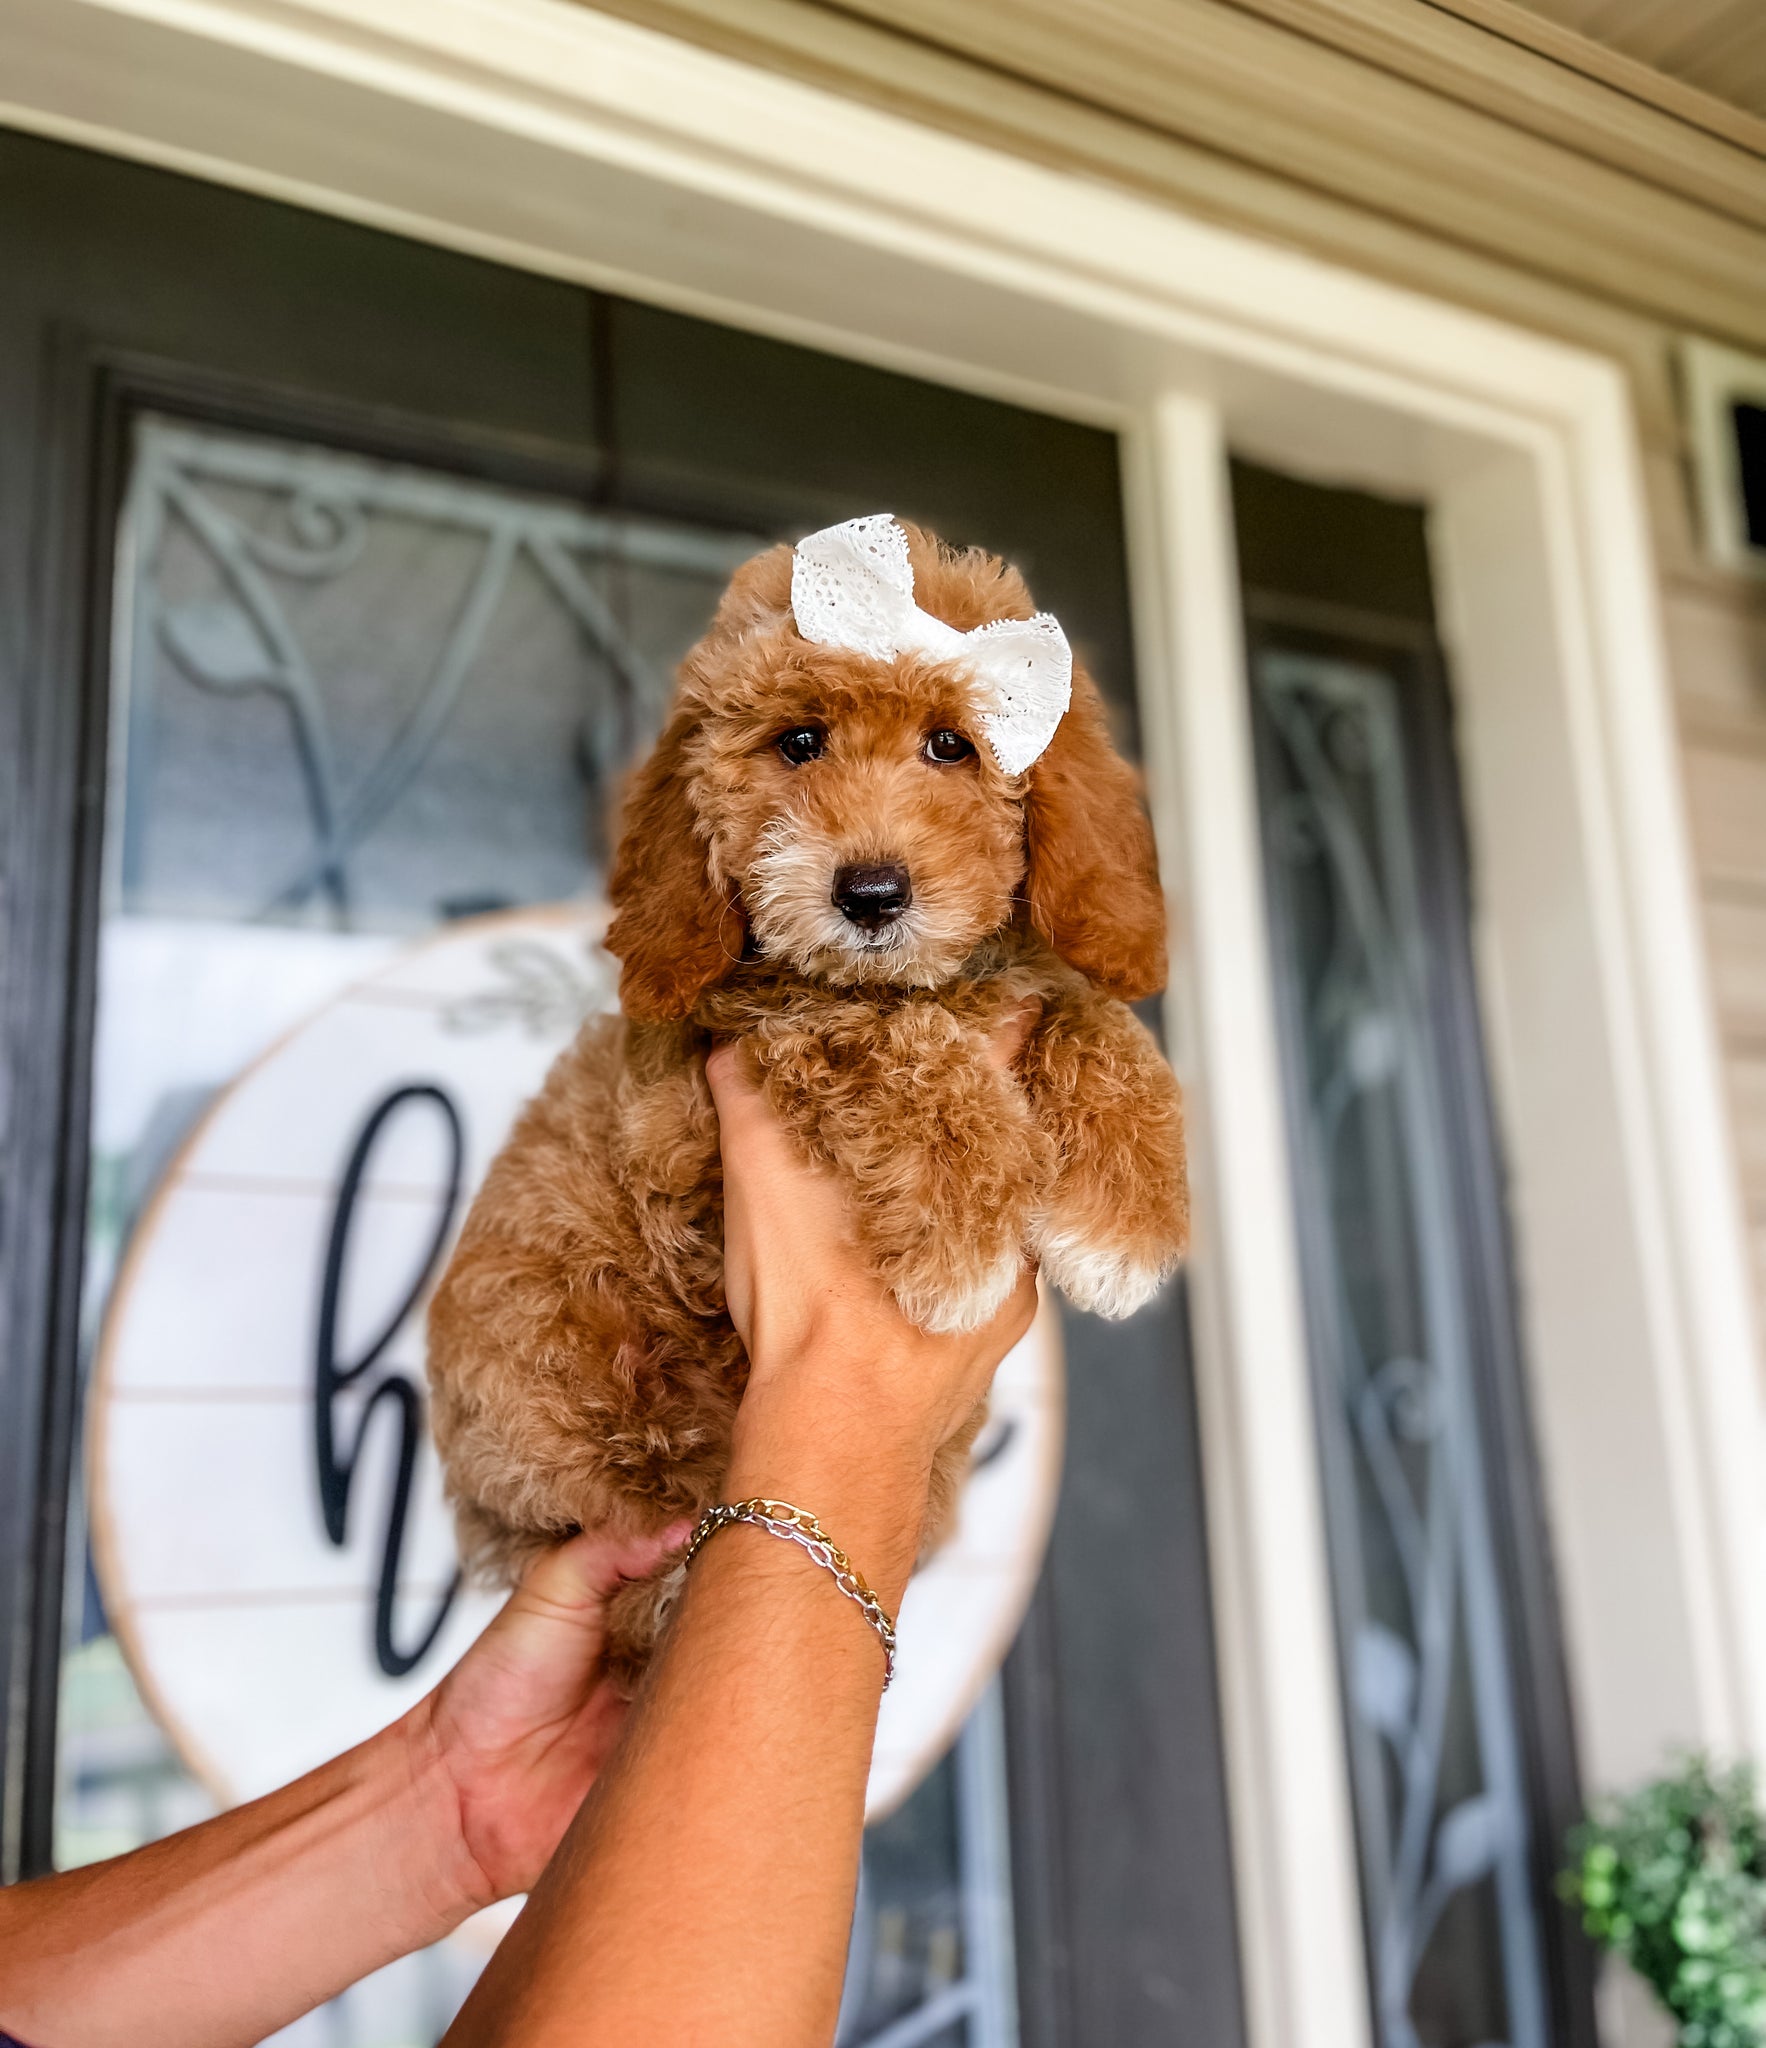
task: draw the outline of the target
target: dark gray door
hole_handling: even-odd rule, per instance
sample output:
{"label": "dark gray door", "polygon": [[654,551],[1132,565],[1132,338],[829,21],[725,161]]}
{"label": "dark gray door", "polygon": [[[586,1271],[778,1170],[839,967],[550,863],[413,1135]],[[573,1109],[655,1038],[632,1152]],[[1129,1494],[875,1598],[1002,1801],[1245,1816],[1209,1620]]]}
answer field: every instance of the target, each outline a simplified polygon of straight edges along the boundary
{"label": "dark gray door", "polygon": [[[327,958],[470,913],[563,893],[595,873],[611,784],[656,720],[655,679],[702,622],[729,560],[751,542],[885,506],[1014,557],[1094,662],[1131,748],[1137,743],[1116,445],[1106,434],[477,262],[122,162],[10,134],[0,144],[0,820],[4,1040],[0,1065],[0,1691],[7,1706],[0,1868],[10,1877],[176,1825],[202,1802],[134,1695],[85,1558],[77,1483],[83,1367],[111,1268],[160,1164],[214,1081],[168,1056],[150,1098],[94,1130],[93,1047],[130,1041],[98,983],[100,949],[134,920],[169,919],[183,934],[303,932]],[[972,1742],[871,1842],[844,2040],[1116,2048],[1240,2039],[1236,1949],[1184,1300],[1178,1292],[1124,1330],[1069,1323],[1070,1455],[1048,1572],[1004,1685],[1004,1764]],[[972,1901],[989,1782],[999,1795],[1012,1875],[1009,1948],[988,1947]],[[1017,2008],[981,1978],[1015,1952]],[[432,1973],[419,1991],[439,2032],[450,1982]]]}

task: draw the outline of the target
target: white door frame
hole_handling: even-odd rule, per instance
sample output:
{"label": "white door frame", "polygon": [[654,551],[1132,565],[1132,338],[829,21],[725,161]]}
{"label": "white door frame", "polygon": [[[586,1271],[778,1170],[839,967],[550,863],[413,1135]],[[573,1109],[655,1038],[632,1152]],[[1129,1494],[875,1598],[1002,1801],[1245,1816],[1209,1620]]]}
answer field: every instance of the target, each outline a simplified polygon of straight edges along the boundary
{"label": "white door frame", "polygon": [[1257,2048],[1365,2048],[1368,2018],[1268,967],[1223,449],[1429,500],[1471,826],[1479,976],[1510,1181],[1527,1354],[1585,1774],[1603,1784],[1649,1768],[1669,1740],[1766,1748],[1766,1611],[1759,1597],[1760,1421],[1744,1245],[1687,843],[1635,434],[1619,370],[1598,358],[554,0],[9,0],[0,21],[0,121],[146,159],[458,248],[1117,428],[1124,440],[1151,783],[1177,923],[1174,1041],[1195,1107],[1197,1351],[1245,1978]]}

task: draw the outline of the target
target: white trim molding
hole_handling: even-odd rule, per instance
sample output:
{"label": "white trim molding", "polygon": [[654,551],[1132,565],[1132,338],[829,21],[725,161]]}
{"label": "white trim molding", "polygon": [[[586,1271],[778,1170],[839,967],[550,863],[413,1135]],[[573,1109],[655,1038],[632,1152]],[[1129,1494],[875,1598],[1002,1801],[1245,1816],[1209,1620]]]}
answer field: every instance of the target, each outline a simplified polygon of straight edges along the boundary
{"label": "white trim molding", "polygon": [[1704,548],[1719,568],[1766,578],[1766,548],[1748,540],[1740,451],[1732,410],[1739,403],[1766,408],[1766,355],[1745,353],[1700,339],[1683,339],[1679,352],[1687,439]]}
{"label": "white trim molding", "polygon": [[1123,434],[1154,800],[1181,930],[1171,1017],[1196,1116],[1198,1356],[1244,1962],[1255,2048],[1364,2048],[1369,2027],[1265,944],[1223,456],[1228,447],[1299,473],[1410,494],[1430,503],[1470,821],[1480,982],[1510,1184],[1526,1350],[1585,1776],[1602,1786],[1647,1770],[1673,1740],[1766,1753],[1766,1600],[1761,1597],[1762,1430],[1742,1225],[1698,927],[1633,423],[1619,371],[1591,356],[557,0],[10,0],[0,15],[0,119],[441,243],[1116,428]]}
{"label": "white trim molding", "polygon": [[[1225,440],[1218,411],[1204,399],[1167,392],[1128,441],[1128,475],[1148,760],[1163,871],[1182,910],[1178,940],[1187,967],[1171,990],[1170,1040],[1187,1051],[1195,1238],[1191,1288],[1201,1433],[1249,2027],[1253,2042],[1356,2048],[1372,2035],[1355,1887],[1339,1880],[1355,1856],[1313,1409],[1276,1029]],[[1304,2036],[1291,2032],[1303,2000],[1311,2018]],[[1306,1887],[1306,1869],[1340,1878]]]}

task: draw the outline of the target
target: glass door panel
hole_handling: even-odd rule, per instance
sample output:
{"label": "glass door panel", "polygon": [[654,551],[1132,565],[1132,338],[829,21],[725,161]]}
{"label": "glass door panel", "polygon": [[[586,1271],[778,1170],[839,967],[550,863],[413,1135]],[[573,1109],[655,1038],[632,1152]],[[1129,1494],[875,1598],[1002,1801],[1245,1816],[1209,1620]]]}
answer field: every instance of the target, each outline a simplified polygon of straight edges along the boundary
{"label": "glass door panel", "polygon": [[[731,570],[764,542],[730,529],[616,512],[359,455],[150,415],[136,419],[116,551],[111,779],[100,948],[83,1354],[95,1358],[122,1254],[166,1183],[167,1170],[220,1092],[317,1011],[438,928],[542,905],[585,906],[599,893],[617,779],[656,733],[677,659],[703,628]],[[348,1588],[241,1586],[224,1553],[270,1540],[252,1518],[288,1510],[311,1550],[317,1518],[308,1387],[269,1384],[244,1354],[234,1384],[185,1385],[173,1359],[145,1385],[96,1383],[109,1417],[150,1404],[188,1437],[228,1404],[249,1405],[284,1446],[288,1491],[243,1504],[217,1483],[212,1518],[188,1518],[179,1580],[112,1613],[86,1518],[73,1518],[60,1721],[55,1857],[66,1868],[138,1845],[214,1810],[198,1741],[154,1693],[153,1668],[233,1602],[271,1609],[331,1598],[355,1616],[375,1572],[378,1516],[350,1517]],[[1009,2048],[1012,1968],[997,1705],[991,1701],[955,1753],[869,1841],[841,2042]],[[444,1670],[496,1603],[451,1592],[442,1552],[450,1545],[432,1458],[420,1437],[395,1627],[379,1650],[360,1619],[328,1630],[314,1691],[381,1683],[387,1719]],[[388,1969],[288,2031],[289,2040],[362,2048],[436,2039],[488,1953],[495,1921]],[[116,1514],[140,1446],[163,1440],[134,1420],[108,1429],[94,1513]],[[420,1388],[420,1290],[414,1292],[380,1369]],[[606,983],[573,999],[544,953],[529,951],[523,1000],[556,1006],[607,999]],[[409,1245],[351,1268],[350,1293],[383,1293],[409,1265]],[[209,1717],[226,1712],[227,1673],[203,1672]],[[245,1186],[215,1190],[217,1219],[251,1198]],[[363,1463],[384,1463],[391,1444],[371,1440]],[[346,1397],[346,1436],[365,1411]]]}
{"label": "glass door panel", "polygon": [[1528,1867],[1529,1821],[1466,1332],[1443,1116],[1431,1056],[1426,951],[1395,680],[1375,666],[1263,648],[1253,662],[1265,771],[1265,831],[1290,1019],[1305,1268],[1320,1365],[1320,1424],[1331,1481],[1335,1562],[1375,1998],[1383,2048],[1448,2048],[1459,2041],[1545,2048],[1544,2009]]}

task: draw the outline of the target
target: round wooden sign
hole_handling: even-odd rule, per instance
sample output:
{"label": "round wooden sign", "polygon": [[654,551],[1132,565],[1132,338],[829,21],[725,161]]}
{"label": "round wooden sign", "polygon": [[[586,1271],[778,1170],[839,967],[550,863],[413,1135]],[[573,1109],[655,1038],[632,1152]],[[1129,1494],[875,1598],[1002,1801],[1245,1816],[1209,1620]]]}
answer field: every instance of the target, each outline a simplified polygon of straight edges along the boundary
{"label": "round wooden sign", "polygon": [[[457,1588],[451,1527],[423,1417],[422,1305],[467,1204],[521,1105],[587,1015],[614,1003],[614,965],[598,947],[602,915],[574,906],[472,920],[410,948],[322,1009],[222,1091],[171,1166],[136,1229],[103,1326],[88,1417],[88,1478],[94,1557],[108,1613],[143,1694],[189,1767],[228,1805],[263,1793],[371,1734],[425,1693],[485,1626],[501,1596]],[[1059,1329],[1048,1306],[1003,1367],[952,1540],[917,1575],[903,1605],[897,1678],[884,1700],[868,1801],[873,1818],[898,1805],[945,1750],[1005,1653],[1035,1581],[1053,1512],[1061,1448]]]}

